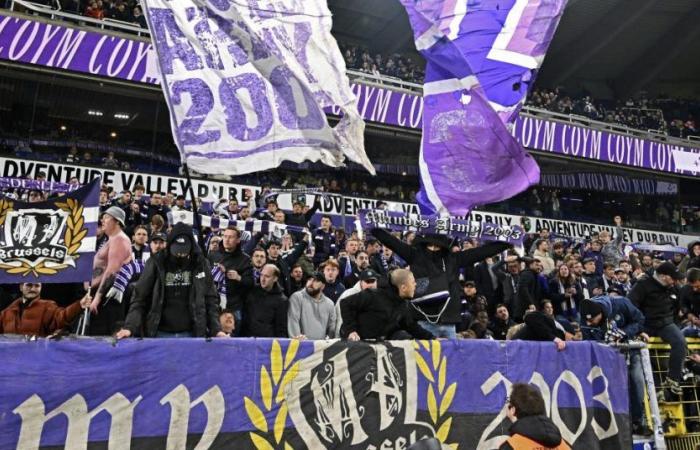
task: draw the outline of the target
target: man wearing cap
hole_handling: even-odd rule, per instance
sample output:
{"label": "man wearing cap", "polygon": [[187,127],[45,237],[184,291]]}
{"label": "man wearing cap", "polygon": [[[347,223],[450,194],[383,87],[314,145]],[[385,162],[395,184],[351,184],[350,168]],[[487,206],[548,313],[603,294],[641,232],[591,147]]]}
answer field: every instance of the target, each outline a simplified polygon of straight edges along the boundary
{"label": "man wearing cap", "polygon": [[175,199],[175,203],[171,209],[171,211],[175,212],[178,211],[190,211],[191,209],[186,207],[186,200],[184,195],[180,194],[178,195],[177,195]]}
{"label": "man wearing cap", "polygon": [[676,281],[682,279],[682,276],[676,267],[670,262],[664,262],[657,267],[651,276],[645,276],[639,279],[629,293],[629,298],[635,306],[641,310],[645,317],[645,332],[654,336],[658,336],[671,346],[668,375],[663,385],[673,394],[679,395],[683,392],[680,385],[683,363],[686,353],[686,343],[682,332],[674,322],[675,315],[678,305],[677,291],[675,287]]}
{"label": "man wearing cap", "polygon": [[305,288],[293,294],[289,299],[288,318],[287,322],[289,337],[297,339],[306,339],[317,340],[335,337],[335,328],[336,318],[335,307],[332,301],[322,293],[326,283],[324,275],[320,272],[315,272],[307,281]]}
{"label": "man wearing cap", "polygon": [[44,337],[48,336],[70,324],[80,313],[83,308],[87,308],[90,302],[87,297],[73,303],[65,308],[61,308],[52,300],[41,299],[42,284],[29,282],[20,284],[21,297],[12,303],[0,313],[0,334],[17,334]]}
{"label": "man wearing cap", "polygon": [[413,274],[408,269],[396,269],[389,275],[389,283],[384,283],[376,289],[368,289],[344,299],[341,305],[342,318],[344,322],[341,331],[341,336],[351,341],[357,341],[363,339],[386,339],[393,340],[416,339],[433,339],[435,335],[416,323],[409,308],[409,301],[414,298],[416,287],[416,282]]}
{"label": "man wearing cap", "polygon": [[615,277],[612,286],[621,292],[620,295],[626,297],[632,287],[631,283],[629,279],[629,274],[624,268],[619,267],[614,270]]}
{"label": "man wearing cap", "polygon": [[211,274],[211,266],[194,241],[192,227],[178,222],[169,234],[167,248],[149,259],[139,280],[135,287],[135,292],[123,328],[115,335],[119,339],[126,338],[140,333],[142,329],[144,337],[158,337],[171,338],[186,337],[227,336],[220,329],[218,313],[219,298]]}
{"label": "man wearing cap", "polygon": [[150,252],[145,252],[146,258],[142,260],[135,259],[123,266],[117,274],[111,287],[106,295],[107,299],[113,299],[123,305],[124,317],[127,315],[130,304],[130,300],[133,294],[133,284],[138,281],[148,259],[166,247],[166,235],[161,232],[155,232],[151,238],[149,245]]}
{"label": "man wearing cap", "polygon": [[[611,295],[609,296],[599,296],[592,299],[582,299],[580,306],[581,318],[585,326],[583,335],[585,340],[610,341],[619,341],[639,337],[646,342],[650,337],[643,332],[645,319],[642,313],[629,299],[619,296]],[[641,355],[639,350],[630,350],[629,356],[630,413],[632,420],[634,434],[645,435],[650,435],[651,431],[646,424],[643,404],[645,384],[642,370]]]}
{"label": "man wearing cap", "polygon": [[124,210],[116,206],[112,206],[106,210],[101,219],[102,228],[109,240],[96,252],[93,262],[93,273],[91,283],[85,288],[89,290],[84,297],[91,299],[90,309],[94,316],[90,321],[90,335],[110,335],[114,333],[117,321],[123,319],[123,310],[118,302],[103,302],[103,298],[110,287],[110,284],[123,265],[129,263],[132,259],[132,252],[130,240],[123,230],[125,223],[125,215]]}
{"label": "man wearing cap", "polygon": [[335,305],[336,313],[336,329],[335,327],[336,336],[340,336],[340,332],[343,321],[342,320],[341,303],[344,299],[356,294],[367,289],[376,289],[378,284],[379,274],[370,268],[366,268],[358,275],[358,281],[353,286],[342,293]]}

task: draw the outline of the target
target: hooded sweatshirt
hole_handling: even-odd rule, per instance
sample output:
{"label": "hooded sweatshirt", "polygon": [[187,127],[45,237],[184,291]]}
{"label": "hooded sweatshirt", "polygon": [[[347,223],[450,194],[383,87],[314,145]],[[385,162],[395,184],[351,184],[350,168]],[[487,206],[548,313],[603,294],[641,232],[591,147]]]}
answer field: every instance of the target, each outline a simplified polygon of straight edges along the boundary
{"label": "hooded sweatshirt", "polygon": [[636,307],[632,303],[629,299],[622,297],[599,296],[590,300],[599,304],[603,309],[603,313],[604,319],[612,322],[611,326],[621,329],[628,337],[633,338],[643,331],[644,321],[645,319],[643,313]]}

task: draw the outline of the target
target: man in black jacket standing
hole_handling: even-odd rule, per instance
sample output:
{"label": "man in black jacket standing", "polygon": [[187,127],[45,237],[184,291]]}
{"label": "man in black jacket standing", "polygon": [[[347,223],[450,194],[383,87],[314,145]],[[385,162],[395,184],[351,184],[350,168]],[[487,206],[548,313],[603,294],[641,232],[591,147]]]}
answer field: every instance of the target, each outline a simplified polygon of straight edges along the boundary
{"label": "man in black jacket standing", "polygon": [[287,337],[287,316],[288,302],[279,285],[280,271],[274,264],[265,264],[260,273],[260,283],[252,288],[248,293],[245,303],[246,319],[243,335],[253,337]]}
{"label": "man in black jacket standing", "polygon": [[134,287],[134,294],[124,326],[115,336],[119,339],[129,337],[140,332],[143,327],[145,337],[202,337],[209,336],[226,337],[220,328],[218,309],[219,298],[211,274],[211,266],[194,242],[192,228],[182,223],[177,223],[168,237],[168,247],[149,259],[139,280]]}
{"label": "man in black jacket standing", "polygon": [[664,384],[672,394],[679,395],[683,392],[680,384],[683,362],[687,351],[685,339],[681,331],[674,322],[674,317],[679,306],[675,282],[683,277],[676,267],[670,262],[665,262],[658,266],[652,275],[640,278],[629,293],[628,297],[637,308],[641,310],[645,317],[645,332],[652,336],[658,336],[671,346],[670,358],[668,375]]}
{"label": "man in black jacket standing", "polygon": [[523,318],[529,306],[533,305],[538,308],[544,297],[542,286],[539,281],[538,276],[542,270],[542,266],[538,258],[524,257],[520,260],[525,264],[525,268],[520,274],[515,299],[515,303],[512,307],[513,317],[516,322],[523,322]]}
{"label": "man in black jacket standing", "polygon": [[245,298],[249,286],[244,281],[252,277],[252,268],[249,256],[242,251],[240,243],[241,233],[239,229],[234,226],[229,226],[223,231],[221,240],[218,251],[210,253],[209,260],[214,264],[219,264],[221,269],[226,275],[226,295],[227,299],[226,308],[232,310],[234,314],[237,326],[237,330],[241,330],[244,325],[244,319],[242,313]]}
{"label": "man in black jacket standing", "polygon": [[[472,267],[475,263],[513,247],[509,243],[496,241],[488,243],[476,248],[454,252],[450,251],[452,240],[449,236],[432,234],[417,236],[410,245],[398,239],[385,230],[376,228],[371,232],[382,244],[389,248],[406,261],[420,286],[431,290],[431,284],[438,289],[447,289],[449,296],[446,301],[420,305],[419,324],[436,336],[451,339],[456,339],[456,324],[461,323],[461,307],[460,294],[462,290],[459,280],[459,272],[461,268]],[[426,295],[420,289],[417,295]]]}
{"label": "man in black jacket standing", "polygon": [[389,339],[393,340],[414,339],[434,339],[433,334],[421,327],[413,319],[407,304],[415,295],[416,282],[412,272],[406,269],[397,269],[390,274],[390,281],[389,285],[384,284],[377,289],[367,289],[344,299],[340,306],[343,323],[341,330],[341,336],[351,341],[358,341],[362,339]]}

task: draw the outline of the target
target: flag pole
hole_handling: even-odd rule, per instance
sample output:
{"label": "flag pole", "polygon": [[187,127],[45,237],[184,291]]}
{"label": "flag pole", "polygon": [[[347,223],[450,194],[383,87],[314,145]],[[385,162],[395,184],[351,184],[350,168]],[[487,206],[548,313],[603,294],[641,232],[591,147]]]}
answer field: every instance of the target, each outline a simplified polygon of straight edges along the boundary
{"label": "flag pole", "polygon": [[[191,199],[192,210],[193,216],[193,227],[196,232],[198,237],[197,242],[201,249],[206,256],[206,251],[200,219],[197,208],[197,202],[195,197],[193,185],[191,177],[187,163],[183,162],[182,166],[185,174],[187,185],[186,183],[185,191],[189,191]],[[183,192],[183,195],[186,195],[186,192]]]}

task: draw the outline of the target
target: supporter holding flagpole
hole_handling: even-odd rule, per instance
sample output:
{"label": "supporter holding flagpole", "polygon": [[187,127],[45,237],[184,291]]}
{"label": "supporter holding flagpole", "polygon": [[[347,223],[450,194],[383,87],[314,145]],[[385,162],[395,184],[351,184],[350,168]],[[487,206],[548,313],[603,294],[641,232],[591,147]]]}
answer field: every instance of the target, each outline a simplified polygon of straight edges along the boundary
{"label": "supporter holding flagpole", "polygon": [[87,288],[86,298],[92,298],[90,310],[95,317],[90,318],[90,335],[111,335],[115,330],[116,322],[123,319],[123,311],[120,304],[116,302],[103,302],[103,298],[109,289],[116,275],[123,265],[131,261],[132,257],[131,241],[123,230],[125,223],[125,215],[124,210],[116,206],[112,206],[106,210],[101,219],[102,226],[108,239],[107,243],[95,254],[93,265],[93,277]]}

